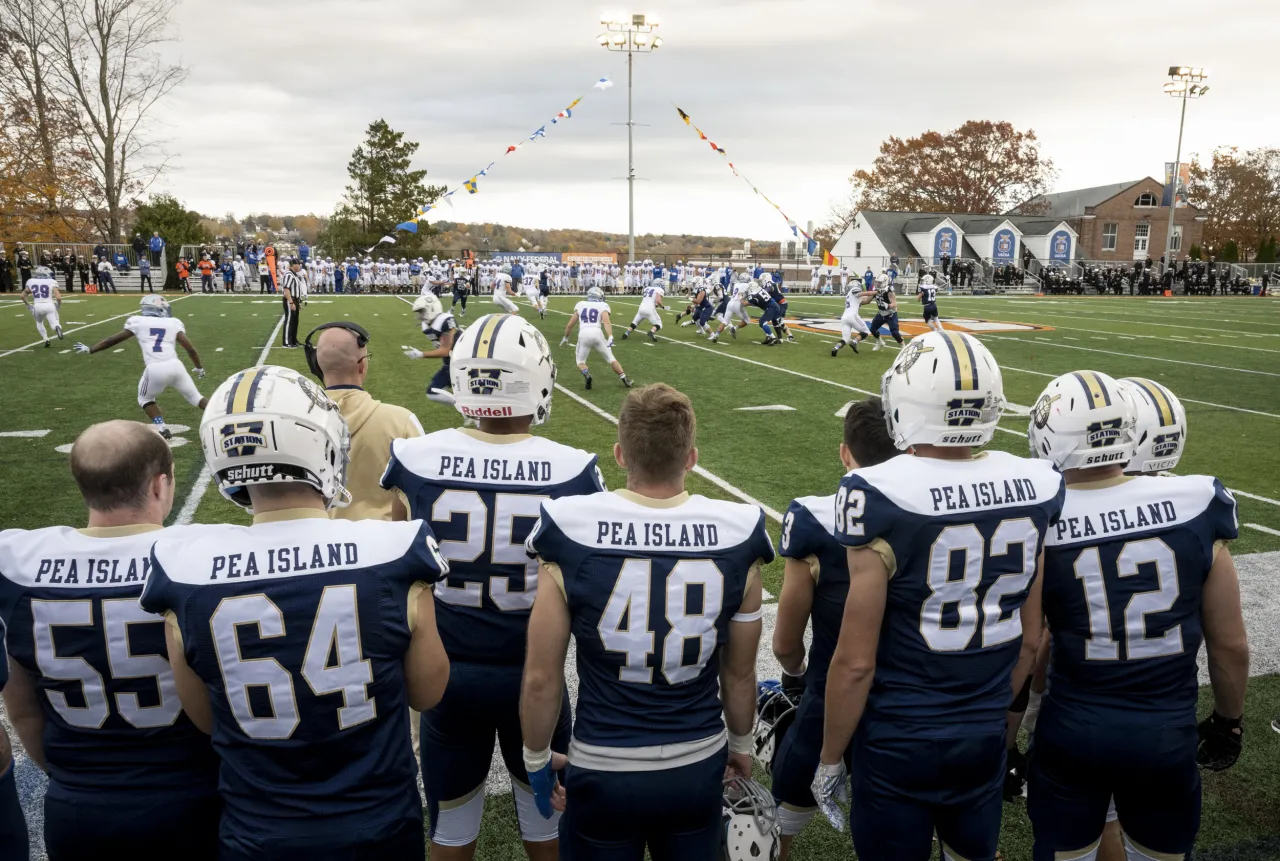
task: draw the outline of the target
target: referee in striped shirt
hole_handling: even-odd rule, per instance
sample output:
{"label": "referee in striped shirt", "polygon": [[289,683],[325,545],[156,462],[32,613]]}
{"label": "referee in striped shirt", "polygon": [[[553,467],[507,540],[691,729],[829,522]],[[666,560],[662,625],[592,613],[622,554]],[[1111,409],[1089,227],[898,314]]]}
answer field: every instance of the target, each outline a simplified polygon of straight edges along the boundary
{"label": "referee in striped shirt", "polygon": [[289,259],[288,271],[283,276],[281,285],[284,315],[283,348],[298,348],[299,313],[307,291],[304,277],[300,275],[301,262],[297,256]]}

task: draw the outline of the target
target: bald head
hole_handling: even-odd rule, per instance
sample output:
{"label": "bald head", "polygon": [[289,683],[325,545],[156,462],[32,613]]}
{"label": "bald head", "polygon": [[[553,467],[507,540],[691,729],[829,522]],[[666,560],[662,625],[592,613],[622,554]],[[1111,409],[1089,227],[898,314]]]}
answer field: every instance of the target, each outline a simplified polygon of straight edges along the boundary
{"label": "bald head", "polygon": [[361,360],[368,354],[366,348],[359,346],[356,333],[340,327],[322,330],[317,341],[316,358],[326,386],[345,385],[362,385],[367,371],[367,362]]}
{"label": "bald head", "polygon": [[157,479],[163,477],[167,499],[160,521],[149,519],[137,522],[162,522],[172,501],[173,457],[167,443],[151,426],[124,420],[114,420],[93,425],[84,431],[73,445],[70,460],[72,474],[85,501],[91,512],[143,511],[157,503],[156,494]]}

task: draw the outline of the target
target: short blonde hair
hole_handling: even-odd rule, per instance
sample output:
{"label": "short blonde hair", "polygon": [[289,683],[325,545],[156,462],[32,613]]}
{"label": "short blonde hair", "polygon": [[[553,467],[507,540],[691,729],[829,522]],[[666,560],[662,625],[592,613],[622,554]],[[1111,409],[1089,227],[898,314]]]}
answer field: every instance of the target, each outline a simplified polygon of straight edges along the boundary
{"label": "short blonde hair", "polygon": [[628,472],[644,480],[654,482],[674,480],[683,476],[689,453],[694,446],[696,435],[696,418],[689,397],[668,385],[658,383],[634,389],[625,398],[619,416],[619,439]]}

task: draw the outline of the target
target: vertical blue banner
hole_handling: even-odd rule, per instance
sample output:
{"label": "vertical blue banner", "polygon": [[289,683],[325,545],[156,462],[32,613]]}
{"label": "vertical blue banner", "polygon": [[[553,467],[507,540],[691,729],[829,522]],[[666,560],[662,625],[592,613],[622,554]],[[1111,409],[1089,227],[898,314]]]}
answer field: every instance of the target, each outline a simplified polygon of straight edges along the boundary
{"label": "vertical blue banner", "polygon": [[1052,235],[1049,245],[1049,259],[1055,261],[1069,262],[1071,258],[1072,245],[1070,233],[1064,230],[1058,230]]}
{"label": "vertical blue banner", "polygon": [[946,254],[953,259],[959,257],[959,243],[956,231],[949,227],[942,227],[935,233],[934,250],[933,255],[935,263],[939,263],[942,255]]}
{"label": "vertical blue banner", "polygon": [[1001,230],[996,233],[993,240],[992,259],[998,261],[1006,261],[1011,262],[1015,260],[1017,248],[1017,238],[1013,231],[1007,228]]}

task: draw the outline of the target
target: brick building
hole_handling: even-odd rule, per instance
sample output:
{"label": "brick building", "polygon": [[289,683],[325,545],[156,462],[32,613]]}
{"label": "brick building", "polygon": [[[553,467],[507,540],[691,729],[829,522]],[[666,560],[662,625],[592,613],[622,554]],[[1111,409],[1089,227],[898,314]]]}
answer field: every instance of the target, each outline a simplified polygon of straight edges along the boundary
{"label": "brick building", "polygon": [[[1060,219],[1069,223],[1078,236],[1076,259],[1123,262],[1151,258],[1156,261],[1165,253],[1170,201],[1164,184],[1150,177],[1141,180],[1038,196],[1017,208],[1014,213],[1033,212],[1045,218]],[[1174,244],[1175,256],[1179,259],[1185,256],[1192,245],[1203,245],[1203,230],[1206,217],[1201,211],[1180,199],[1175,209]]]}

